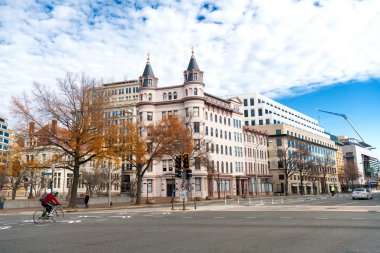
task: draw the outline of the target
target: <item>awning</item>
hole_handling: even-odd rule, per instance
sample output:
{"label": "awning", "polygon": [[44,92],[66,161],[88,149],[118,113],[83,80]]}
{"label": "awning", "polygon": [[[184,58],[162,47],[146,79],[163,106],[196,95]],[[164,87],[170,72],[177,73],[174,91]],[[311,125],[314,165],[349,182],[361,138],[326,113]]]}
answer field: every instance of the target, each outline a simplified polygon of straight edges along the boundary
{"label": "awning", "polygon": [[292,183],[291,186],[298,187],[298,184],[294,183]]}

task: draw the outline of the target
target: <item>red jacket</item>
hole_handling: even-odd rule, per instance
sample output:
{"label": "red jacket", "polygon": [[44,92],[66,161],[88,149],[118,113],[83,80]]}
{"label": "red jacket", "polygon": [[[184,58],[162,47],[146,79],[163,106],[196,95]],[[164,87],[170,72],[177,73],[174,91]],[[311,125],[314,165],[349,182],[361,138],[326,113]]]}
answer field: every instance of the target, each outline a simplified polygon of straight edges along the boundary
{"label": "red jacket", "polygon": [[42,203],[44,205],[49,204],[60,205],[60,203],[55,197],[53,193],[51,193],[47,195],[45,199]]}

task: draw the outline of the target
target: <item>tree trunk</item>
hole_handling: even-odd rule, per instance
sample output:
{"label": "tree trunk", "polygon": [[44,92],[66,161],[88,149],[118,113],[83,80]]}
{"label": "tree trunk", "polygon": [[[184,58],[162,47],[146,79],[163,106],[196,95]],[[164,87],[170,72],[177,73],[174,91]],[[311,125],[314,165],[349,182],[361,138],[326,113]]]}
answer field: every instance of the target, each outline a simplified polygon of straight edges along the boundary
{"label": "tree trunk", "polygon": [[303,181],[303,177],[301,176],[300,184],[302,185],[300,185],[301,189],[301,195],[304,195],[304,188]]}
{"label": "tree trunk", "polygon": [[285,180],[285,189],[284,190],[285,196],[288,196],[288,175],[286,175]]}
{"label": "tree trunk", "polygon": [[79,170],[80,166],[79,165],[79,161],[75,161],[74,165],[73,174],[73,180],[71,190],[71,196],[69,204],[69,207],[75,208],[76,206],[77,191],[78,187],[79,177]]}
{"label": "tree trunk", "polygon": [[140,169],[138,169],[137,176],[137,181],[136,198],[136,205],[141,204],[141,195],[142,181],[143,175],[140,175]]}

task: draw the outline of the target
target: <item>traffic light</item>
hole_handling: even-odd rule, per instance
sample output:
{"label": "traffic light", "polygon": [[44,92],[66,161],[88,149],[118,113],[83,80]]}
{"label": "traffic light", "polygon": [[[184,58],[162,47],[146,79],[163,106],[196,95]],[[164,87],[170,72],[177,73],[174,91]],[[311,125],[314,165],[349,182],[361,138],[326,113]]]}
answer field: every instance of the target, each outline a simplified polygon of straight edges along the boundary
{"label": "traffic light", "polygon": [[175,177],[180,178],[182,178],[182,170],[176,169],[175,172]]}
{"label": "traffic light", "polygon": [[188,179],[192,177],[192,170],[187,170],[186,173],[186,179]]}
{"label": "traffic light", "polygon": [[177,155],[175,158],[175,168],[177,169],[181,169],[182,165],[181,162],[182,164],[182,159],[181,155]]}
{"label": "traffic light", "polygon": [[188,154],[184,154],[183,157],[183,168],[185,169],[189,169],[189,155]]}

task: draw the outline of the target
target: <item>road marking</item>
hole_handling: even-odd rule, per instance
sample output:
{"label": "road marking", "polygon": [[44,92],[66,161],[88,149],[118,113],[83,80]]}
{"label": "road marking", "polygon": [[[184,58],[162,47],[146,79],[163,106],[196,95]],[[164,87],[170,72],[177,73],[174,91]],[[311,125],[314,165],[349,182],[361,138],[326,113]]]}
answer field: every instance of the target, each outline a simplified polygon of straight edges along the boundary
{"label": "road marking", "polygon": [[76,223],[80,223],[82,221],[80,220],[75,220],[71,221],[66,222],[70,224]]}
{"label": "road marking", "polygon": [[33,223],[35,221],[31,220],[25,220],[22,222],[27,223]]}
{"label": "road marking", "polygon": [[244,217],[247,219],[256,219],[258,217]]}
{"label": "road marking", "polygon": [[4,230],[9,229],[12,227],[10,226],[0,226],[0,230]]}
{"label": "road marking", "polygon": [[224,219],[226,217],[212,217],[215,219]]}
{"label": "road marking", "polygon": [[315,218],[313,219],[320,220],[327,220],[329,218]]}
{"label": "road marking", "polygon": [[46,224],[42,225],[35,225],[41,227],[45,226],[49,226],[49,224]]}
{"label": "road marking", "polygon": [[89,216],[85,215],[83,216],[78,216],[78,218],[96,218],[100,216]]}

